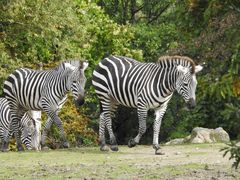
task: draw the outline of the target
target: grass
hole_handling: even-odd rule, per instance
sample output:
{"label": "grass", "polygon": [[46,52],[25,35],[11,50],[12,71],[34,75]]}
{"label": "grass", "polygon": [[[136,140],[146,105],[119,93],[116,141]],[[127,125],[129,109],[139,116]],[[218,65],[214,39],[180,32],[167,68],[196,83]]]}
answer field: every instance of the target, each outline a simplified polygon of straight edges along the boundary
{"label": "grass", "polygon": [[[82,179],[162,179],[166,179],[178,177],[185,177],[192,176],[192,172],[208,173],[209,169],[211,170],[210,177],[214,176],[214,172],[218,173],[219,169],[224,174],[231,174],[231,163],[226,158],[224,159],[219,151],[224,145],[220,144],[208,145],[192,145],[164,146],[163,150],[167,155],[159,156],[154,155],[154,150],[149,146],[139,146],[130,149],[125,146],[120,146],[118,152],[100,152],[98,147],[89,147],[46,151],[38,152],[29,151],[23,152],[16,152],[0,153],[0,179]],[[220,163],[216,165],[217,160],[211,159],[218,153],[217,159],[222,158]],[[208,162],[202,161],[205,157],[209,160]],[[206,165],[211,168],[206,170]]]}

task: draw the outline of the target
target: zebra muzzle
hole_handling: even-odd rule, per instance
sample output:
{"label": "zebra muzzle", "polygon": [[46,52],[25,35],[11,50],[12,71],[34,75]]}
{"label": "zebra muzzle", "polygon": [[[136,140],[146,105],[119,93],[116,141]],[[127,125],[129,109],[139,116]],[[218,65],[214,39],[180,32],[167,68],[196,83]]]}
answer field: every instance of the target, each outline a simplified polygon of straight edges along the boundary
{"label": "zebra muzzle", "polygon": [[77,106],[78,107],[83,105],[85,101],[84,102],[84,98],[79,98],[75,100],[75,106]]}
{"label": "zebra muzzle", "polygon": [[188,109],[193,109],[196,105],[196,101],[192,98],[190,98],[188,102],[187,100],[187,104],[186,102],[187,106]]}

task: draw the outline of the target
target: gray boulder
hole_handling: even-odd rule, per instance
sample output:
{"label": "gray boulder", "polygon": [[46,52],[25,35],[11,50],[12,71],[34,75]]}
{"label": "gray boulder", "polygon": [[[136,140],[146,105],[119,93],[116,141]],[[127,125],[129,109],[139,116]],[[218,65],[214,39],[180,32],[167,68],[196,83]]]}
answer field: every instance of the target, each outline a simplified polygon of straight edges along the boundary
{"label": "gray boulder", "polygon": [[185,139],[186,138],[178,138],[176,139],[170,140],[170,141],[166,143],[166,145],[170,145],[183,144]]}
{"label": "gray boulder", "polygon": [[197,127],[193,129],[189,140],[186,142],[193,143],[210,143],[219,142],[223,142],[225,143],[230,141],[230,138],[227,132],[220,127],[215,129],[211,129],[199,127]]}
{"label": "gray boulder", "polygon": [[197,127],[192,130],[191,135],[188,136],[184,138],[174,139],[166,143],[167,145],[174,144],[192,143],[210,143],[221,142],[225,143],[230,141],[230,138],[227,132],[221,127],[215,129],[211,129],[199,127]]}

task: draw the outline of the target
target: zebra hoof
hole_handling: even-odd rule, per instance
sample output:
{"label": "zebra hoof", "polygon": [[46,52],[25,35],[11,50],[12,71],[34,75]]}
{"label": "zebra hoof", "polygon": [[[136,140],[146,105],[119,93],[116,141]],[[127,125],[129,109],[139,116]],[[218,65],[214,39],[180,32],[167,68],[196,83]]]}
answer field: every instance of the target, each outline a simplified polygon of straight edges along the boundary
{"label": "zebra hoof", "polygon": [[165,153],[161,151],[161,149],[159,145],[160,144],[154,144],[153,147],[155,150],[155,155],[165,155]]}
{"label": "zebra hoof", "polygon": [[101,146],[100,149],[102,151],[109,151],[109,150],[108,146],[104,145],[105,146]]}
{"label": "zebra hoof", "polygon": [[119,150],[117,145],[111,145],[110,148],[112,151],[118,151]]}
{"label": "zebra hoof", "polygon": [[18,152],[19,151],[24,151],[24,149],[22,145],[17,145]]}
{"label": "zebra hoof", "polygon": [[6,142],[2,142],[2,145],[0,150],[3,152],[8,152],[9,151],[8,148],[8,143]]}
{"label": "zebra hoof", "polygon": [[130,139],[128,142],[128,147],[130,148],[135,147],[137,143],[133,140],[135,139]]}
{"label": "zebra hoof", "polygon": [[159,144],[158,144],[153,144],[153,148],[157,151],[162,148],[160,146]]}
{"label": "zebra hoof", "polygon": [[41,149],[44,151],[50,150],[51,149],[47,146],[43,146]]}
{"label": "zebra hoof", "polygon": [[64,142],[63,144],[63,148],[69,148],[70,146],[69,142]]}
{"label": "zebra hoof", "polygon": [[155,155],[164,155],[166,154],[159,149],[155,151]]}
{"label": "zebra hoof", "polygon": [[1,152],[8,152],[9,151],[8,148],[1,148]]}

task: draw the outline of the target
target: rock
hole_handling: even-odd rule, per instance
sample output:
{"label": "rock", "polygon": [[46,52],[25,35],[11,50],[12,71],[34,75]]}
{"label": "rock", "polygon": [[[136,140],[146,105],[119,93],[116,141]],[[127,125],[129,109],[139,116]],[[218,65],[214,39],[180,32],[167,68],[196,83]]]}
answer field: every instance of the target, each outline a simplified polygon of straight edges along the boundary
{"label": "rock", "polygon": [[211,129],[199,127],[197,127],[192,130],[192,131],[190,139],[186,142],[193,143],[208,143],[219,142],[223,142],[225,143],[230,141],[230,139],[228,133],[220,127],[215,129]]}
{"label": "rock", "polygon": [[166,145],[173,145],[187,143],[210,143],[219,142],[223,142],[225,143],[230,141],[230,139],[228,133],[221,127],[215,129],[211,129],[199,127],[197,127],[192,130],[191,135],[187,136],[188,137],[182,138],[174,139],[166,143]]}
{"label": "rock", "polygon": [[228,134],[224,129],[220,127],[215,129],[211,129],[199,127],[197,127],[192,130],[191,137],[185,142],[194,143],[208,143],[219,142],[223,142],[225,143],[230,141],[229,135]]}
{"label": "rock", "polygon": [[227,132],[225,130],[224,131],[222,127],[218,127],[220,128],[216,128],[211,135],[214,140],[216,141],[214,142],[223,142],[225,143],[230,141],[230,138]]}
{"label": "rock", "polygon": [[182,153],[180,152],[177,152],[173,154],[177,155],[180,155]]}
{"label": "rock", "polygon": [[167,145],[173,145],[180,144],[184,143],[184,138],[178,138],[176,139],[170,140],[170,141],[165,144]]}
{"label": "rock", "polygon": [[190,139],[187,141],[190,143],[212,143],[213,141],[210,137],[210,135],[213,130],[211,129],[203,128],[201,127],[197,127],[193,129],[191,135]]}

